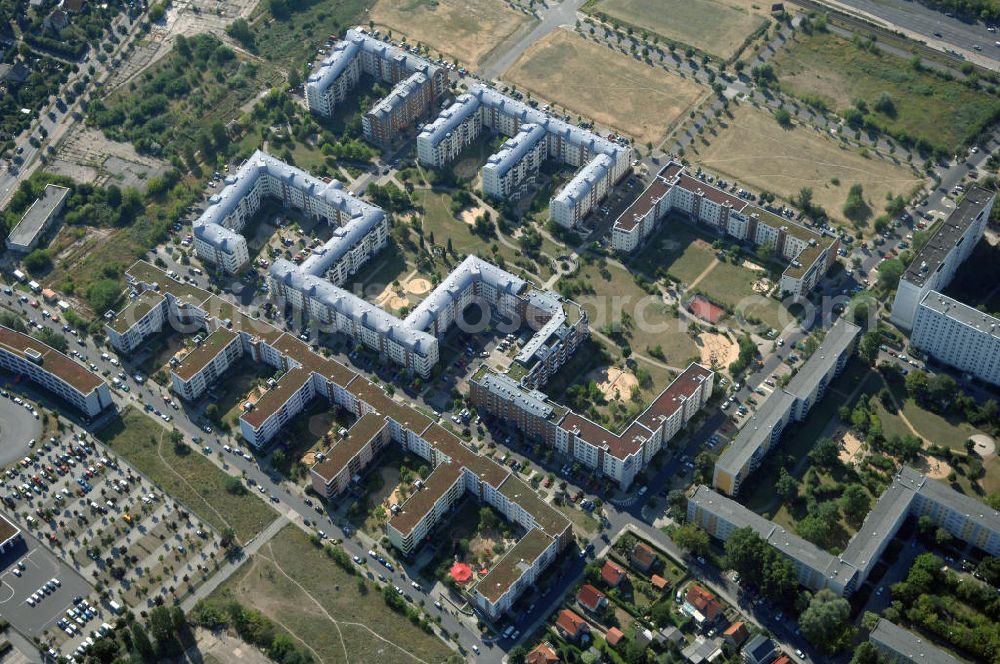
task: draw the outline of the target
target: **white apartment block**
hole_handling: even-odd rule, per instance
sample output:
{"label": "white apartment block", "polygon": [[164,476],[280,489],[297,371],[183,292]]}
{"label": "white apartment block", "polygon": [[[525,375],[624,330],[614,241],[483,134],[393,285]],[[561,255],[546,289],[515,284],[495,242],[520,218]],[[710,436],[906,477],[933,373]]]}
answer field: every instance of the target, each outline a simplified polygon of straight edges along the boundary
{"label": "white apartment block", "polygon": [[120,353],[129,354],[136,350],[146,338],[161,331],[167,315],[167,303],[162,295],[153,291],[145,291],[134,295],[124,309],[109,319],[105,326],[105,332],[111,345]]}
{"label": "white apartment block", "polygon": [[497,199],[520,198],[535,182],[536,176],[546,152],[545,138],[547,133],[540,125],[525,124],[515,136],[507,140],[498,152],[490,156],[481,171],[484,192],[489,196]]}
{"label": "white apartment block", "polygon": [[67,356],[31,337],[6,327],[0,326],[0,368],[32,382],[65,401],[91,419],[113,404],[109,387],[103,378]]}
{"label": "white apartment block", "polygon": [[670,162],[662,168],[653,181],[617,219],[612,230],[612,247],[621,253],[631,253],[640,249],[665,216],[672,212],[680,212],[696,222],[710,227],[721,235],[772,248],[789,264],[782,274],[779,291],[802,298],[812,290],[836,259],[839,241],[808,229],[791,220],[772,214],[687,173],[685,167],[675,162]]}
{"label": "white apartment block", "polygon": [[179,360],[172,360],[171,377],[173,391],[187,401],[196,400],[232,366],[243,356],[243,345],[238,334],[224,327],[219,327],[203,339],[197,338],[196,345]]}
{"label": "white apartment block", "polygon": [[[471,84],[467,94],[462,94],[452,107],[444,110],[435,121],[425,127],[418,136],[418,157],[425,165],[440,168],[457,156],[461,148],[475,140],[483,129],[510,137],[517,136],[526,125],[537,125],[545,131],[545,149],[543,158],[552,159],[581,169],[567,185],[550,201],[550,215],[556,222],[568,227],[575,226],[605,197],[613,185],[626,175],[631,167],[632,148],[617,144],[589,131],[568,123],[481,84]],[[534,158],[534,152],[520,153],[520,158]]]}
{"label": "white apartment block", "polygon": [[942,224],[926,244],[914,257],[899,283],[891,311],[891,322],[906,330],[913,328],[919,305],[931,291],[942,291],[949,284],[958,268],[968,257],[984,234],[995,199],[995,193],[974,185],[965,195],[962,201]]}
{"label": "white apartment block", "polygon": [[347,40],[336,43],[314,72],[308,77],[305,86],[307,108],[314,114],[328,117],[333,115],[335,108],[346,100],[359,81],[361,70],[360,59],[356,56],[361,48],[355,43]]}
{"label": "white apartment block", "polygon": [[913,346],[929,354],[939,361],[956,368],[980,380],[1000,386],[1000,319],[972,308],[954,299],[935,291],[928,291],[917,310],[910,337]]}

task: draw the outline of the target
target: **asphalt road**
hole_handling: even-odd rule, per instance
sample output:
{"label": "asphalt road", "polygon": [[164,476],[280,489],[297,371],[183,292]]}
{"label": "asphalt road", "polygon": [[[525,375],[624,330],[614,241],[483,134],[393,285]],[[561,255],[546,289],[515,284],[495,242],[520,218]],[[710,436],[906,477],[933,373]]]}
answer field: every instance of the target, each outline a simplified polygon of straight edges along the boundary
{"label": "asphalt road", "polygon": [[42,432],[42,422],[34,418],[32,414],[9,399],[0,399],[0,466],[6,466],[26,456],[29,449],[28,444],[31,439],[39,440]]}

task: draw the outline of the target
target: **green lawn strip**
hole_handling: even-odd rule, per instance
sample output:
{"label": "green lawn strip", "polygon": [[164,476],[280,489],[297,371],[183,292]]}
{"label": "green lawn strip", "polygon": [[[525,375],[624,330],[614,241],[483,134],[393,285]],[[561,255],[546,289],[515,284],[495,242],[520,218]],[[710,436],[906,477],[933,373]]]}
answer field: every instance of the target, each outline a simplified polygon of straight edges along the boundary
{"label": "green lawn strip", "polygon": [[225,486],[228,475],[205,458],[195,448],[179,455],[167,438],[164,429],[141,411],[128,407],[120,415],[119,419],[100,432],[99,437],[108,447],[167,493],[176,498],[219,531],[228,526],[233,528],[240,541],[246,542],[259,532],[278,515],[271,508],[255,496],[249,494],[235,495],[226,490]]}
{"label": "green lawn strip", "polygon": [[[437,637],[426,633],[386,607],[379,590],[374,584],[365,581],[364,592],[359,589],[360,576],[349,574],[336,564],[297,527],[289,525],[282,530],[235,574],[210,596],[210,600],[223,600],[232,597],[263,612],[316,650],[322,662],[343,662],[345,646],[351,662],[413,662],[415,657],[428,662],[442,662],[452,653]],[[357,624],[334,626],[319,607],[335,620]],[[373,633],[399,646],[398,648],[377,638]]]}
{"label": "green lawn strip", "polygon": [[752,319],[758,319],[771,328],[782,329],[796,319],[785,310],[779,301],[765,297],[755,292],[752,287],[753,282],[767,274],[725,261],[721,261],[696,285],[696,290],[704,293],[712,300],[726,306],[735,312],[742,312],[745,317]]}
{"label": "green lawn strip", "polygon": [[[799,96],[814,96],[824,99],[835,111],[847,108],[857,99],[865,100],[870,108],[884,91],[891,97],[895,110],[889,114],[874,111],[872,117],[877,124],[894,133],[902,132],[914,137],[926,139],[933,145],[949,152],[986,127],[1000,110],[1000,101],[994,96],[972,89],[957,80],[947,80],[936,74],[916,70],[901,58],[891,54],[869,50],[833,34],[816,32],[811,35],[800,35],[785,49],[779,52],[771,61],[783,86]],[[790,76],[796,77],[791,81],[783,80]]]}

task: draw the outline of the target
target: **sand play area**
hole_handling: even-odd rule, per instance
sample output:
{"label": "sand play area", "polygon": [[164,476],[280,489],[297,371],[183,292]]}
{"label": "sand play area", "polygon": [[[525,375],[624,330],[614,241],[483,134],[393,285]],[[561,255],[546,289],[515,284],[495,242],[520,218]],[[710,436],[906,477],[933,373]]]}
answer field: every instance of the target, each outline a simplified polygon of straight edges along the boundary
{"label": "sand play area", "polygon": [[476,207],[463,209],[460,213],[459,218],[465,223],[474,227],[476,218],[486,213],[488,211],[482,206],[478,206]]}
{"label": "sand play area", "polygon": [[930,479],[941,480],[946,479],[952,471],[952,467],[947,463],[934,457],[926,456],[917,465]]}
{"label": "sand play area", "polygon": [[597,369],[589,374],[588,378],[597,381],[597,386],[601,391],[605,399],[609,402],[616,401],[623,402],[629,399],[633,388],[638,386],[638,380],[633,373],[614,367],[609,367],[605,369]]}
{"label": "sand play area", "polygon": [[861,461],[864,457],[864,453],[861,440],[851,432],[847,431],[838,439],[839,455],[839,460],[846,465],[853,465]]}
{"label": "sand play area", "polygon": [[772,289],[774,285],[770,279],[762,278],[753,282],[752,289],[755,293],[762,295],[767,295]]}
{"label": "sand play area", "polygon": [[430,291],[432,286],[429,280],[422,278],[415,278],[407,281],[405,285],[405,290],[408,294],[417,295],[422,295]]}
{"label": "sand play area", "polygon": [[727,367],[739,357],[739,346],[724,335],[702,332],[697,337],[702,363],[709,366],[713,365]]}
{"label": "sand play area", "polygon": [[996,446],[995,442],[991,437],[984,434],[975,434],[970,437],[974,445],[974,452],[983,459],[986,459],[996,454]]}
{"label": "sand play area", "polygon": [[374,303],[381,307],[387,307],[394,310],[398,310],[411,304],[408,295],[420,296],[425,294],[431,290],[432,285],[429,280],[422,278],[407,279],[399,288],[392,284],[388,284],[383,290],[375,299]]}

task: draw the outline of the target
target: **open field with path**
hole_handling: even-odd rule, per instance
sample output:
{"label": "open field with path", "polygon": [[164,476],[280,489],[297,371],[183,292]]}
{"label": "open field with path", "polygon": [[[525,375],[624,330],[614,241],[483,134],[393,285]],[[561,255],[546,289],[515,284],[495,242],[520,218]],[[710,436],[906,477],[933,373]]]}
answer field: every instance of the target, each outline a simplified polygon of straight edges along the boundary
{"label": "open field with path", "polygon": [[750,0],[598,0],[587,4],[586,9],[597,15],[606,15],[609,19],[650,32],[672,41],[683,43],[726,60],[735,53],[747,38],[765,22],[766,18],[760,11],[768,5]]}
{"label": "open field with path", "polygon": [[839,140],[808,128],[783,129],[769,112],[743,104],[733,109],[734,118],[722,118],[723,126],[716,137],[706,133],[709,146],[699,142],[697,153],[690,151],[687,155],[694,165],[704,167],[761,190],[768,190],[786,198],[794,196],[804,186],[812,189],[814,203],[820,205],[835,219],[843,219],[842,209],[852,184],[863,185],[864,197],[876,217],[884,208],[887,193],[906,194],[922,181],[905,165],[896,165],[876,157],[866,157],[850,149],[842,149]]}
{"label": "open field with path", "polygon": [[[779,51],[771,61],[782,88],[796,95],[817,97],[839,112],[852,106],[856,100],[864,100],[877,124],[893,132],[903,132],[918,139],[922,138],[946,151],[953,151],[966,139],[975,135],[1000,111],[1000,99],[983,91],[974,90],[956,80],[946,80],[933,73],[915,70],[908,62],[894,55],[864,48],[838,36],[826,33],[800,35],[788,47]],[[872,107],[883,92],[888,93],[894,107],[889,113],[874,111]]]}
{"label": "open field with path", "polygon": [[654,68],[565,30],[554,32],[530,47],[504,77],[506,81],[545,100],[567,108],[571,114],[577,114],[635,138],[640,143],[657,142],[665,135],[667,128],[693,104],[705,91],[697,84]]}
{"label": "open field with path", "polygon": [[456,59],[463,64],[474,67],[482,63],[490,52],[514,33],[535,22],[531,17],[510,8],[507,4],[493,0],[380,0],[371,11],[371,18],[376,24],[392,30],[395,35],[405,35],[410,43],[419,42],[430,47],[432,55],[443,54],[448,60]]}
{"label": "open field with path", "polygon": [[288,525],[248,560],[241,568],[209,597],[209,602],[223,602],[232,599],[262,612],[291,634],[296,641],[306,644],[318,661],[327,663],[374,662],[389,664],[434,664],[446,660],[452,652],[435,636],[427,634],[385,605],[380,592],[374,584],[364,582],[364,592],[359,592],[360,575],[350,575],[310,541],[298,527]]}

